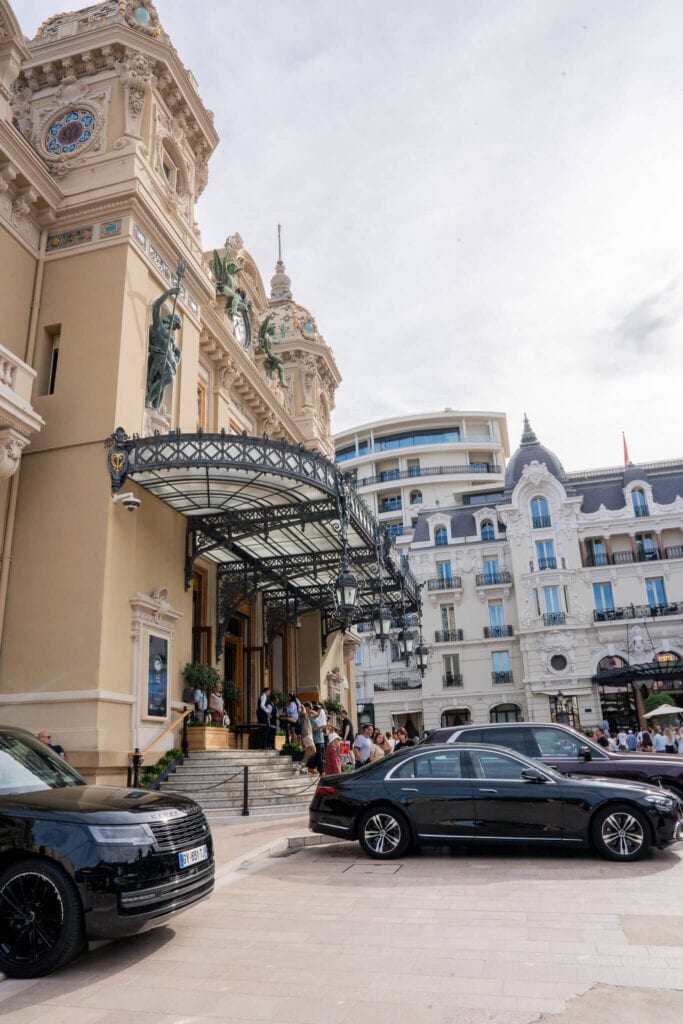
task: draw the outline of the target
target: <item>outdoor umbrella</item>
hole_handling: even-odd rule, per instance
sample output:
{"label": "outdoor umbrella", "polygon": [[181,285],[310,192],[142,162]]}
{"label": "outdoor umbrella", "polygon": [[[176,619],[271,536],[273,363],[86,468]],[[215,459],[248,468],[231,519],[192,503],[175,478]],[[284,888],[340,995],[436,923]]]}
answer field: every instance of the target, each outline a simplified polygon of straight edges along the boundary
{"label": "outdoor umbrella", "polygon": [[644,715],[645,718],[648,719],[660,716],[675,715],[680,716],[683,712],[681,708],[667,704],[668,705],[663,705]]}

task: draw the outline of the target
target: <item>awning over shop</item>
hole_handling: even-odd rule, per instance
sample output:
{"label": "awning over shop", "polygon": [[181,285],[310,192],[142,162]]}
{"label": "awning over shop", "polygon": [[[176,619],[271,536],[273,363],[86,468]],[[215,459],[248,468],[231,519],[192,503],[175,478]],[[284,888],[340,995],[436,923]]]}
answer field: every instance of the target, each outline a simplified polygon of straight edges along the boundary
{"label": "awning over shop", "polygon": [[186,586],[190,584],[195,560],[200,556],[217,564],[220,616],[223,621],[244,601],[259,591],[271,609],[271,617],[285,622],[315,607],[323,613],[326,633],[340,627],[333,594],[344,551],[361,587],[353,622],[368,621],[382,591],[385,601],[397,616],[418,609],[419,587],[391,539],[356,492],[351,478],[326,457],[283,441],[240,435],[171,432],[144,438],[128,435],[120,428],[105,442],[113,492],[117,492],[130,479],[187,518],[185,570]]}
{"label": "awning over shop", "polygon": [[621,684],[625,685],[631,682],[649,679],[656,680],[683,680],[683,661],[655,661],[646,663],[628,665],[599,671],[592,678],[592,683],[616,685]]}

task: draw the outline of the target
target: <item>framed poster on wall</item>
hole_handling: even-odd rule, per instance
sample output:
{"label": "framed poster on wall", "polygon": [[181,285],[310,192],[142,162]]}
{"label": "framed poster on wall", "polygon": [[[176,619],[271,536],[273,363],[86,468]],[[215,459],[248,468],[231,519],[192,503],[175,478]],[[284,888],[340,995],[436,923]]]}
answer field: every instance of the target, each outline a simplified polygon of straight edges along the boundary
{"label": "framed poster on wall", "polygon": [[150,633],[148,650],[147,693],[147,717],[166,719],[168,711],[168,639]]}

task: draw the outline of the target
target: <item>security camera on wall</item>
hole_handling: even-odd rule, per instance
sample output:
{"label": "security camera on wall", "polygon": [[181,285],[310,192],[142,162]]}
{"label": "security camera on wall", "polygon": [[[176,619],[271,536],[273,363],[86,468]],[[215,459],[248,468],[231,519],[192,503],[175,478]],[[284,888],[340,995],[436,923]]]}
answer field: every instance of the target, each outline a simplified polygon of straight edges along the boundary
{"label": "security camera on wall", "polygon": [[116,504],[122,504],[125,509],[130,512],[136,511],[141,506],[141,500],[134,496],[132,492],[126,492],[124,493],[115,495],[112,500]]}

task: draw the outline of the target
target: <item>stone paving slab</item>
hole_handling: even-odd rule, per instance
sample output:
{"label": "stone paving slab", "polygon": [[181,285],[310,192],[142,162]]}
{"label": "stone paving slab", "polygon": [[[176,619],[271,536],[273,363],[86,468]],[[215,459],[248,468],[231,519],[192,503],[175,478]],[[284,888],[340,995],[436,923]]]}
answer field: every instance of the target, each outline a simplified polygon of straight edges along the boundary
{"label": "stone paving slab", "polygon": [[[635,864],[612,865],[588,853],[483,850],[423,851],[394,862],[372,862],[353,843],[305,843],[306,830],[289,818],[284,821],[245,820],[214,830],[218,862],[217,885],[213,898],[176,919],[171,925],[123,942],[100,945],[58,975],[35,982],[0,983],[0,1017],[9,1024],[197,1024],[204,1022],[308,1024],[390,1024],[587,1024],[609,1018],[627,1024],[679,1022],[683,1008],[683,859],[672,849]],[[662,929],[658,906],[674,925]],[[309,997],[313,979],[322,999]]]}

